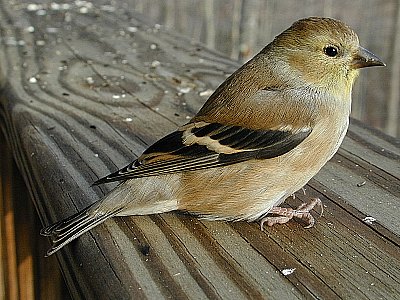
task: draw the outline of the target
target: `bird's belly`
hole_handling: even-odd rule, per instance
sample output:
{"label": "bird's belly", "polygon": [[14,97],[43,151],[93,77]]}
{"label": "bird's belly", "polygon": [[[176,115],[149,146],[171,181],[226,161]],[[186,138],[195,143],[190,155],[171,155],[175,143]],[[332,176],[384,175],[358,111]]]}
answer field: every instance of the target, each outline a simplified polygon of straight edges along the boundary
{"label": "bird's belly", "polygon": [[290,195],[305,185],[312,176],[302,176],[291,177],[291,170],[288,165],[284,166],[283,162],[278,159],[271,159],[266,162],[255,160],[223,168],[217,168],[199,172],[192,172],[185,174],[182,179],[182,184],[184,193],[178,197],[178,205],[179,209],[200,215],[208,219],[241,220],[255,220],[266,214],[271,208],[282,202]]}

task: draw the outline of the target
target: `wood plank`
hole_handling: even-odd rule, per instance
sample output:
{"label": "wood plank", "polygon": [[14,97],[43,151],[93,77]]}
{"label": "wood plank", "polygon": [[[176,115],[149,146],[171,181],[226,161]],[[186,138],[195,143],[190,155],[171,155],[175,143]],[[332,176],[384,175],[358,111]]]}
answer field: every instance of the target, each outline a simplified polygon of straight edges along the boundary
{"label": "wood plank", "polygon": [[[0,272],[2,273],[0,289],[0,299],[70,299],[61,275],[56,258],[45,259],[43,255],[48,247],[48,242],[38,238],[37,233],[41,227],[39,224],[33,204],[29,198],[29,194],[12,158],[12,153],[5,143],[0,143],[0,227],[1,231],[0,242]],[[4,140],[4,136],[0,133],[0,140]]]}
{"label": "wood plank", "polygon": [[16,250],[16,240],[13,203],[13,198],[11,178],[10,174],[12,171],[12,162],[9,151],[6,151],[5,144],[0,147],[0,194],[1,195],[0,208],[1,216],[0,214],[1,242],[1,266],[3,279],[2,283],[4,287],[1,292],[4,299],[18,299],[20,289],[18,279],[18,272]]}
{"label": "wood plank", "polygon": [[[238,66],[219,54],[150,24],[126,8],[130,3],[119,1],[112,11],[102,6],[105,2],[99,1],[86,8],[83,4],[69,4],[68,9],[54,8],[49,0],[34,9],[19,1],[12,3],[0,1],[0,30],[2,41],[0,48],[0,123],[43,223],[48,224],[66,217],[96,201],[115,185],[89,187],[94,180],[125,165],[139,155],[148,145],[188,120],[206,100],[206,96]],[[350,132],[341,150],[307,187],[307,196],[299,194],[296,199],[289,199],[288,204],[294,207],[307,197],[318,195],[324,203],[325,213],[314,228],[306,230],[294,222],[260,231],[258,224],[242,222],[233,223],[200,221],[194,217],[172,213],[143,217],[114,218],[97,227],[60,251],[57,255],[63,274],[73,298],[99,299],[158,298],[240,299],[245,298],[256,299],[343,298],[352,295],[355,299],[374,298],[390,299],[400,296],[400,271],[398,216],[396,208],[399,204],[398,142],[365,128],[356,122],[352,122]],[[370,225],[362,220],[370,215],[377,220]],[[283,269],[295,269],[292,274],[284,275]]]}

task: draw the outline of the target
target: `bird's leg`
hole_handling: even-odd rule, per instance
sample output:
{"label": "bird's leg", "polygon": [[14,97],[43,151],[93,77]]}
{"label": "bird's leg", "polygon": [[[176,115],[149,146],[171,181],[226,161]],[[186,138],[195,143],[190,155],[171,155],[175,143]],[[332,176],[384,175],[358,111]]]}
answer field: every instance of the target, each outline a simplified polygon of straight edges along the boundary
{"label": "bird's leg", "polygon": [[287,222],[293,218],[297,218],[302,220],[308,225],[304,228],[312,228],[315,222],[314,218],[310,212],[315,206],[319,207],[320,211],[320,216],[322,216],[323,210],[322,201],[318,198],[312,198],[310,202],[301,204],[297,209],[277,207],[273,207],[267,214],[272,214],[279,215],[274,217],[264,217],[261,221],[260,225],[263,232],[263,226],[265,222],[268,226],[272,226],[275,224],[283,224]]}

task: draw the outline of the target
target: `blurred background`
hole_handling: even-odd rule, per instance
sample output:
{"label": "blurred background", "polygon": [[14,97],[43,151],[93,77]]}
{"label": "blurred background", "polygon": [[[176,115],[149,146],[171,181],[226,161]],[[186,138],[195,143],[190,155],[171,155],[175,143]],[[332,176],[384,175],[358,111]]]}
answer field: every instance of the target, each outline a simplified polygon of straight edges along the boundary
{"label": "blurred background", "polygon": [[157,0],[150,1],[144,0],[133,0],[133,7],[129,8],[146,16],[153,22],[164,26],[171,31],[207,45],[208,48],[214,49],[237,61],[244,62],[249,59],[266,45],[277,35],[291,25],[295,20],[310,16],[321,16],[337,18],[348,24],[358,33],[361,45],[374,53],[386,62],[387,67],[364,69],[357,81],[353,91],[353,101],[352,116],[395,137],[400,137],[400,0],[356,0],[352,1],[340,0],[288,0],[284,1],[274,0]]}

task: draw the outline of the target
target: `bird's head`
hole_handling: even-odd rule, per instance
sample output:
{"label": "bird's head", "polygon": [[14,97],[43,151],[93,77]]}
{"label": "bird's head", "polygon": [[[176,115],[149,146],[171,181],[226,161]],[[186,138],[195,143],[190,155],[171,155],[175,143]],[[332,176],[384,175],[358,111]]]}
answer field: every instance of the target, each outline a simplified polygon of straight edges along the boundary
{"label": "bird's head", "polygon": [[285,66],[282,75],[287,78],[298,78],[297,83],[303,86],[308,84],[314,87],[321,88],[328,91],[333,94],[344,96],[350,95],[352,86],[360,68],[386,65],[377,56],[360,46],[357,34],[343,22],[329,18],[311,17],[297,21],[289,28],[276,37],[269,47],[270,53],[283,60]]}

